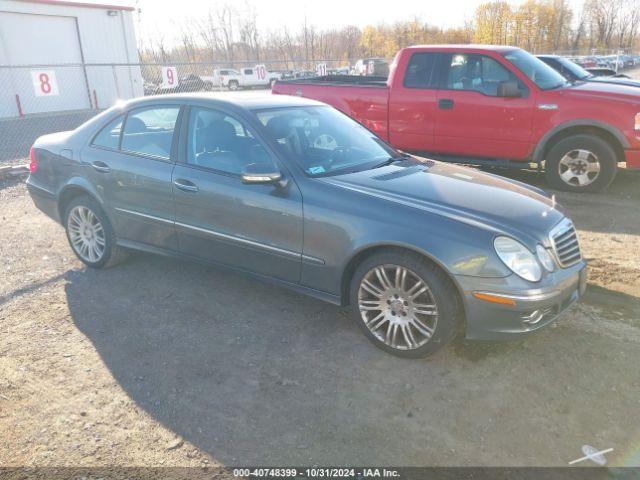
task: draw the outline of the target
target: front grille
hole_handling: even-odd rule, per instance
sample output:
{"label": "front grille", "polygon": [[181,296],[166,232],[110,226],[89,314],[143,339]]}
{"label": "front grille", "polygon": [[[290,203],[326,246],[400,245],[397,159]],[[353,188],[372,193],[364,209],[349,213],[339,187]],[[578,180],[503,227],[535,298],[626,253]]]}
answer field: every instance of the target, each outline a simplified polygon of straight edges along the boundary
{"label": "front grille", "polygon": [[567,219],[553,229],[550,235],[550,239],[554,249],[556,256],[561,267],[568,267],[576,263],[582,259],[576,230],[570,221]]}

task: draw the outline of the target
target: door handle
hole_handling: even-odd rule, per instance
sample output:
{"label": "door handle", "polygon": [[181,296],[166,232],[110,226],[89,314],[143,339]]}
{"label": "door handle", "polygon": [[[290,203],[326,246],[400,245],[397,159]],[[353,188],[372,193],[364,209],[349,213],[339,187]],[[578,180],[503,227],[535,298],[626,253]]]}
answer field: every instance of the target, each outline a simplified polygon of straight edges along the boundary
{"label": "door handle", "polygon": [[91,164],[94,170],[95,170],[102,173],[109,173],[111,170],[109,166],[103,162],[99,161],[96,161]]}
{"label": "door handle", "polygon": [[438,103],[438,107],[441,109],[452,109],[454,106],[454,101],[451,99],[439,99]]}
{"label": "door handle", "polygon": [[199,190],[197,186],[192,182],[188,180],[182,179],[177,179],[172,183],[179,189],[188,192],[196,192]]}

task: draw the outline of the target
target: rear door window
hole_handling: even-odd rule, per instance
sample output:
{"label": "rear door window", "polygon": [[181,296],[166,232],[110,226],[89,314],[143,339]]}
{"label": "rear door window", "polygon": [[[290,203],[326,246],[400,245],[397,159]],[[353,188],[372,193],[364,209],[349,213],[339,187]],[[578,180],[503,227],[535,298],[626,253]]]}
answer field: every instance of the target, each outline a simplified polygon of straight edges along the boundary
{"label": "rear door window", "polygon": [[438,53],[424,52],[419,53],[414,53],[411,57],[405,73],[404,82],[404,86],[408,88],[436,88],[437,84],[435,72],[435,67],[438,56]]}
{"label": "rear door window", "polygon": [[165,159],[169,159],[175,126],[179,111],[179,107],[152,107],[132,111],[128,115],[123,129],[121,147],[122,151]]}

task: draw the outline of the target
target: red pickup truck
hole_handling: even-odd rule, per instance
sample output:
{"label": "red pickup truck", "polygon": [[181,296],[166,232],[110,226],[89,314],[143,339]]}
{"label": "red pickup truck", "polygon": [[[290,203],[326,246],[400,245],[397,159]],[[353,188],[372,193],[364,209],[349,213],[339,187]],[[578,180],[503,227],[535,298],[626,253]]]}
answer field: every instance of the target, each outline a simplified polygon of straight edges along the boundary
{"label": "red pickup truck", "polygon": [[615,177],[618,162],[626,162],[627,168],[640,168],[640,89],[626,86],[579,82],[569,83],[558,73],[524,50],[503,46],[444,45],[408,47],[400,51],[392,64],[388,78],[336,76],[277,82],[272,89],[273,93],[303,96],[330,104],[355,119],[400,150],[453,162],[524,168],[544,168],[549,182],[553,187],[570,191],[593,192],[606,188]]}

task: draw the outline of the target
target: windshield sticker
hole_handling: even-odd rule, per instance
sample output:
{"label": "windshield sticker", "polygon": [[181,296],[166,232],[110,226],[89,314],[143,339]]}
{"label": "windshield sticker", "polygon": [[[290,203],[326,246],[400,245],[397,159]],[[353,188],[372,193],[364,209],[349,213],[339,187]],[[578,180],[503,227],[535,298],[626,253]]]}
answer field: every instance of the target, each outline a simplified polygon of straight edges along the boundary
{"label": "windshield sticker", "polygon": [[315,167],[311,167],[308,169],[309,173],[313,174],[317,174],[324,173],[325,171],[324,167],[320,166],[313,166]]}

